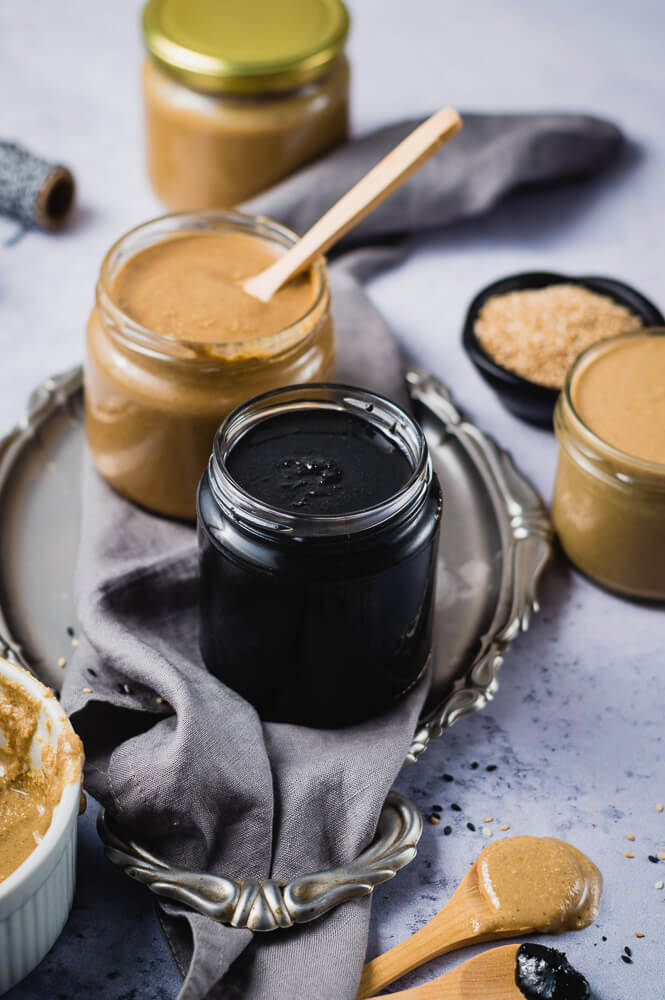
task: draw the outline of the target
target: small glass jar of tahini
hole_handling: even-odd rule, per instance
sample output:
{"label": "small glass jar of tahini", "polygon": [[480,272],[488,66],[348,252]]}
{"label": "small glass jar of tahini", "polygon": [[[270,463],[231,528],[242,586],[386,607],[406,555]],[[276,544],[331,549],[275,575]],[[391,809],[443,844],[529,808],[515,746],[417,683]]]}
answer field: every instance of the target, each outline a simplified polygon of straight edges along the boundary
{"label": "small glass jar of tahini", "polygon": [[292,386],[256,397],[233,411],[218,430],[211,459],[199,486],[197,507],[201,582],[201,652],[209,670],[253,704],[264,719],[330,728],[352,724],[385,710],[419,681],[426,671],[431,654],[436,558],[443,498],[423,433],[413,419],[396,404],[369,391],[333,384]]}
{"label": "small glass jar of tahini", "polygon": [[163,202],[173,210],[234,207],[266,189],[347,138],[349,127],[350,68],[345,53],[350,15],[341,0],[148,0],[143,13],[143,32],[147,53],[143,73],[147,166],[152,187]]}

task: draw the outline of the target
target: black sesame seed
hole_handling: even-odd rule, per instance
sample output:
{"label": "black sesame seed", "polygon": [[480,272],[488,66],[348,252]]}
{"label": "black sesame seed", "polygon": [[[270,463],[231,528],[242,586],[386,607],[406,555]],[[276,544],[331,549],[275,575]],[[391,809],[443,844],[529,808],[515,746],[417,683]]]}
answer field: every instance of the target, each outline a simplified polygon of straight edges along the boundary
{"label": "black sesame seed", "polygon": [[630,947],[629,946],[625,946],[624,951],[627,956],[632,957],[632,951]]}
{"label": "black sesame seed", "polygon": [[602,939],[603,942],[605,942],[607,941],[607,937],[603,935],[601,939]]}
{"label": "black sesame seed", "polygon": [[98,675],[97,676],[97,671],[93,668],[88,668],[88,672],[91,676],[96,678]]}
{"label": "black sesame seed", "polygon": [[474,770],[478,769],[479,765],[480,764],[476,761],[473,761],[471,765],[471,769]]}
{"label": "black sesame seed", "polygon": [[444,835],[449,836],[452,832],[452,827],[450,826],[445,826],[443,830]]}
{"label": "black sesame seed", "polygon": [[456,803],[452,803],[450,807],[452,811],[458,812],[462,811],[460,806]]}
{"label": "black sesame seed", "polygon": [[497,765],[491,764],[486,766],[486,771],[492,773],[493,772],[497,770]]}
{"label": "black sesame seed", "polygon": [[633,964],[631,958],[624,954],[622,954],[621,957],[622,961],[627,964]]}
{"label": "black sesame seed", "polygon": [[474,824],[470,822],[467,823],[467,828],[472,832],[476,832],[476,828]]}
{"label": "black sesame seed", "polygon": [[72,626],[68,626],[66,630],[68,636],[73,637],[75,633],[73,628]]}
{"label": "black sesame seed", "polygon": [[436,804],[432,806],[432,811],[437,812],[441,812],[443,807],[438,804]]}
{"label": "black sesame seed", "polygon": [[453,782],[455,778],[451,775],[446,773],[442,775],[444,781],[449,782]]}
{"label": "black sesame seed", "polygon": [[660,861],[659,860],[656,856],[652,855],[649,855],[648,858],[649,861],[656,864]]}

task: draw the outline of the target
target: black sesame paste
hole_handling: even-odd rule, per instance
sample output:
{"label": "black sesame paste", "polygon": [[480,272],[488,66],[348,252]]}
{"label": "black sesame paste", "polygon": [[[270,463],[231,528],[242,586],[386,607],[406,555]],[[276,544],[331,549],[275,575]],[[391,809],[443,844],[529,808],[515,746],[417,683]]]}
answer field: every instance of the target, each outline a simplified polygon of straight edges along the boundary
{"label": "black sesame paste", "polygon": [[[339,392],[339,407],[310,404],[285,408],[257,421],[222,448],[201,481],[198,498],[200,567],[201,650],[208,669],[257,707],[263,719],[329,727],[347,725],[381,712],[420,679],[431,652],[436,554],[442,495],[436,477],[413,476],[419,462],[428,460],[422,433],[403,411],[398,411],[398,427],[413,427],[413,440],[420,442],[415,461],[387,420],[377,424],[376,415],[382,407],[392,415],[396,405],[375,396],[366,416],[343,410],[348,392]],[[244,507],[239,512],[233,489],[242,491]],[[304,388],[310,396],[319,390]]]}
{"label": "black sesame paste", "polygon": [[590,1000],[590,989],[586,978],[568,963],[565,953],[537,944],[525,943],[518,949],[515,976],[515,983],[524,996],[531,1000]]}
{"label": "black sesame paste", "polygon": [[356,415],[328,410],[282,413],[256,426],[243,436],[230,454],[227,463],[229,474],[251,495],[272,506],[286,510],[320,516],[334,516],[368,508],[388,499],[406,483],[412,472],[409,462],[399,447],[377,428]]}

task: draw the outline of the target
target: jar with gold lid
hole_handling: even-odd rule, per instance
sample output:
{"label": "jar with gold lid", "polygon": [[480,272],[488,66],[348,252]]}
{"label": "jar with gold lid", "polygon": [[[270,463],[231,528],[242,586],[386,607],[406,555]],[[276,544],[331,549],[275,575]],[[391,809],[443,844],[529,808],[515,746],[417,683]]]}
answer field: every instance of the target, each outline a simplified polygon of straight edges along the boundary
{"label": "jar with gold lid", "polygon": [[580,570],[603,586],[628,596],[665,601],[665,328],[652,328],[604,340],[583,352],[571,368],[555,409],[554,424],[560,447],[552,510],[553,521],[565,553]]}
{"label": "jar with gold lid", "polygon": [[[84,370],[87,437],[96,468],[117,492],[153,511],[178,518],[194,518],[196,486],[206,466],[216,429],[231,410],[256,394],[287,385],[328,380],[334,373],[334,342],[327,269],[321,258],[297,286],[291,283],[280,307],[280,291],[266,307],[241,291],[235,281],[258,271],[297,239],[294,233],[272,221],[235,212],[178,213],[143,224],[119,239],[104,257],[88,327]],[[244,262],[250,270],[245,274],[239,269]]]}
{"label": "jar with gold lid", "polygon": [[259,193],[347,137],[349,112],[349,67],[343,51],[349,28],[349,15],[341,0],[150,0],[143,13],[143,31],[147,52],[143,75],[148,173],[155,192],[168,207],[175,210],[232,207]]}

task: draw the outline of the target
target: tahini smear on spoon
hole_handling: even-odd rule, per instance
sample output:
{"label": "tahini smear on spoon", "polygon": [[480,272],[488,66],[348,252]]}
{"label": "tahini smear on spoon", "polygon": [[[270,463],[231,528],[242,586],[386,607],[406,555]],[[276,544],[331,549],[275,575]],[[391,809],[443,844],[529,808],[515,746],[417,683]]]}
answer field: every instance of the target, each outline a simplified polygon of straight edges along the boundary
{"label": "tahini smear on spoon", "polygon": [[370,997],[401,976],[433,958],[471,944],[509,936],[520,936],[536,932],[551,933],[582,929],[592,923],[597,915],[600,903],[602,880],[599,871],[583,853],[573,846],[557,839],[522,836],[497,840],[483,850],[449,902],[438,915],[411,937],[365,965],[357,997]]}

